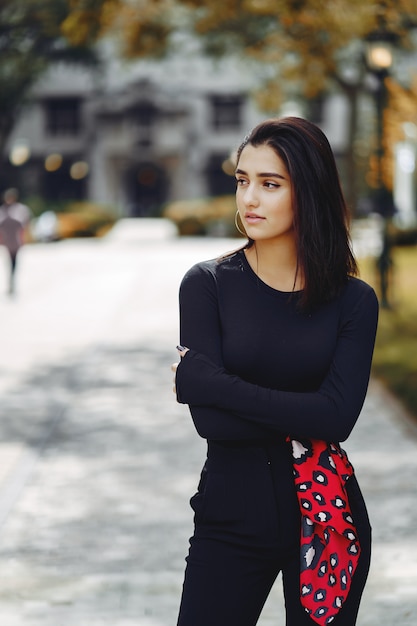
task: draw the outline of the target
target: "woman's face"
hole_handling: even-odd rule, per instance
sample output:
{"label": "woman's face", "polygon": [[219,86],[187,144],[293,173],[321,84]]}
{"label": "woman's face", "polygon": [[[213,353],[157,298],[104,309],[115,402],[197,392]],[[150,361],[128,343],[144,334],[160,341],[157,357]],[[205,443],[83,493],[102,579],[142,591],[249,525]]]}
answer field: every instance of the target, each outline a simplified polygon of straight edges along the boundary
{"label": "woman's face", "polygon": [[292,184],[287,170],[282,160],[271,147],[264,145],[256,147],[248,144],[241,152],[235,175],[237,180],[236,201],[240,217],[248,237],[256,241],[263,240],[277,240],[290,237],[294,239],[294,215],[292,197]]}

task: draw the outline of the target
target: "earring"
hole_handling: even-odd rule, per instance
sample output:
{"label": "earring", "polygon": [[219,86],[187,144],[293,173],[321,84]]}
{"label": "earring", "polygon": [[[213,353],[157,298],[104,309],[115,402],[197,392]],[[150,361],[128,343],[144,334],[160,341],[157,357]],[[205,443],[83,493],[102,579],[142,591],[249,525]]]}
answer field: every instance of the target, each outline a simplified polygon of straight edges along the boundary
{"label": "earring", "polygon": [[239,233],[244,236],[247,237],[247,236],[246,232],[239,226],[238,218],[239,216],[239,212],[237,209],[235,216],[234,223],[235,221],[235,226]]}

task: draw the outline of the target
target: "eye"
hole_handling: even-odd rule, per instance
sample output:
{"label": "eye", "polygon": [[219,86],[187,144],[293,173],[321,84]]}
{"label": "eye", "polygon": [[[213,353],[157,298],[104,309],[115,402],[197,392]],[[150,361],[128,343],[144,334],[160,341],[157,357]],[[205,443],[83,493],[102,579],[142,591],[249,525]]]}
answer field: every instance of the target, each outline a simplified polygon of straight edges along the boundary
{"label": "eye", "polygon": [[237,178],[236,181],[236,183],[238,187],[247,184],[247,183],[246,179],[242,178]]}
{"label": "eye", "polygon": [[264,185],[267,189],[278,189],[281,185],[275,182],[266,181],[265,180]]}

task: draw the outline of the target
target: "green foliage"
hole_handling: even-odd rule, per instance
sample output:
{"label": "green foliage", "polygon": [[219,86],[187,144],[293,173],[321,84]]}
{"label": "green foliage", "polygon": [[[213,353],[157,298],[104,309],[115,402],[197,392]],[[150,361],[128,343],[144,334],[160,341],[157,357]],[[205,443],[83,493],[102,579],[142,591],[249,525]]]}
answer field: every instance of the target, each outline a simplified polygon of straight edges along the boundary
{"label": "green foliage", "polygon": [[114,224],[116,220],[116,215],[114,211],[108,207],[95,203],[84,201],[86,202],[69,202],[64,211],[57,213],[58,223],[58,238],[62,239],[76,237],[90,237],[101,236],[107,232]]}
{"label": "green foliage", "polygon": [[158,57],[170,50],[171,34],[187,31],[199,37],[206,52],[213,56],[234,53],[254,59],[267,68],[267,77],[284,89],[289,85],[292,90],[297,89],[309,97],[313,97],[325,89],[330,79],[348,91],[363,80],[359,74],[354,80],[351,73],[345,75],[345,68],[363,66],[363,51],[354,44],[365,39],[368,35],[384,26],[402,47],[410,46],[409,31],[417,25],[417,9],[416,0],[351,0],[229,0],[124,0],[70,0],[70,10],[63,23],[63,31],[68,40],[77,45],[89,43],[103,36],[112,36],[119,42],[121,54],[128,58]]}
{"label": "green foliage", "polygon": [[59,212],[65,210],[64,203],[60,205],[56,202],[50,202],[46,201],[42,196],[34,195],[29,196],[21,197],[21,201],[29,207],[34,218],[39,217],[43,213],[47,211]]}
{"label": "green foliage", "polygon": [[[394,248],[394,270],[391,279],[391,285],[390,296],[393,304],[392,309],[381,309],[373,365],[373,373],[387,384],[390,389],[398,396],[417,419],[417,361],[416,357],[417,331],[417,246]],[[378,279],[375,269],[375,260],[367,259],[361,263],[361,267],[363,278],[378,288]]]}
{"label": "green foliage", "polygon": [[416,354],[417,336],[416,311],[414,310],[414,319],[411,319],[409,311],[405,310],[401,312],[392,313],[390,320],[385,310],[382,314],[374,361],[374,373],[386,383],[394,393],[398,395],[406,405],[417,418],[417,367]]}
{"label": "green foliage", "polygon": [[73,46],[67,42],[62,33],[61,26],[71,10],[71,0],[1,0],[0,7],[0,156],[3,151],[5,143],[9,135],[32,86],[51,63],[60,60],[87,63],[95,63],[95,54],[86,46]]}
{"label": "green foliage", "polygon": [[[72,10],[64,24],[65,35],[78,44],[102,36],[112,36],[119,44],[120,53],[127,58],[161,57],[173,48],[180,50],[178,34],[190,33],[198,38],[202,50],[212,57],[233,54],[245,59],[249,71],[255,71],[259,88],[255,95],[259,108],[269,115],[275,115],[286,98],[309,101],[330,90],[342,90],[349,104],[350,116],[347,129],[347,149],[344,158],[344,187],[349,206],[355,210],[359,193],[360,175],[355,143],[362,130],[358,126],[358,98],[365,85],[364,39],[384,27],[400,47],[411,49],[410,31],[417,26],[417,0],[286,0],[146,0],[72,0]],[[371,145],[370,137],[365,139]]]}
{"label": "green foliage", "polygon": [[183,236],[210,235],[218,235],[233,237],[239,237],[234,221],[236,210],[236,203],[235,196],[230,196],[223,196],[200,199],[185,200],[181,200],[170,203],[164,208],[163,215],[174,222],[178,229],[179,234]]}
{"label": "green foliage", "polygon": [[408,33],[412,27],[417,25],[417,6],[415,0],[367,0],[237,0],[152,0],[71,0],[72,9],[64,23],[64,32],[69,39],[78,43],[89,41],[97,37],[112,35],[119,41],[122,54],[129,58],[161,55],[169,49],[171,34],[188,30],[199,37],[206,52],[213,56],[233,53],[242,54],[268,66],[270,77],[274,76],[284,87],[286,81],[297,82],[300,89],[310,97],[323,90],[330,78],[347,88],[352,86],[352,73],[346,78],[342,65],[362,63],[361,53],[350,44],[364,39],[370,32],[379,29],[383,23],[402,46],[409,45]]}
{"label": "green foliage", "polygon": [[63,32],[69,41],[77,45],[84,45],[92,42],[103,36],[111,36],[118,42],[121,55],[126,58],[161,57],[167,52],[171,33],[182,27],[182,3],[174,0],[132,0],[71,0],[72,9],[62,25]]}
{"label": "green foliage", "polygon": [[43,198],[35,196],[22,199],[30,208],[34,219],[46,212],[52,212],[56,215],[57,221],[57,229],[56,238],[63,239],[75,237],[91,237],[100,236],[106,233],[115,223],[117,219],[117,210],[109,206],[87,201],[79,202],[81,201],[46,202]]}
{"label": "green foliage", "polygon": [[194,31],[204,38],[207,51],[211,53],[229,52],[233,49],[268,65],[271,73],[285,90],[287,80],[298,84],[298,88],[306,95],[311,97],[323,90],[330,79],[347,89],[352,83],[352,73],[346,78],[343,71],[346,65],[363,64],[360,49],[352,47],[352,43],[364,39],[370,32],[379,29],[383,23],[392,35],[396,36],[400,45],[409,45],[408,33],[411,27],[417,25],[417,6],[414,0],[370,0],[366,3],[361,0],[208,0],[204,3],[197,0],[184,0],[178,3],[187,5],[191,12]]}

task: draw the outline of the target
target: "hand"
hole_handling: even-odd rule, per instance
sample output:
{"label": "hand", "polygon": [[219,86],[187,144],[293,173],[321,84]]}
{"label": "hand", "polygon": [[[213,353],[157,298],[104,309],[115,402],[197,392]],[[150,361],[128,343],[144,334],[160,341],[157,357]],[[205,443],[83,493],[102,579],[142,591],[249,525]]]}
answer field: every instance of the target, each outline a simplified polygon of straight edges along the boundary
{"label": "hand", "polygon": [[173,383],[173,387],[172,389],[174,394],[176,394],[176,372],[178,365],[178,363],[173,363],[171,366],[171,371],[174,372]]}
{"label": "hand", "polygon": [[[173,393],[176,394],[176,371],[178,367],[179,363],[173,363],[171,366],[171,370],[174,374],[173,383]],[[190,349],[183,346],[179,345],[176,347],[181,358],[185,356],[185,355],[189,350]]]}

